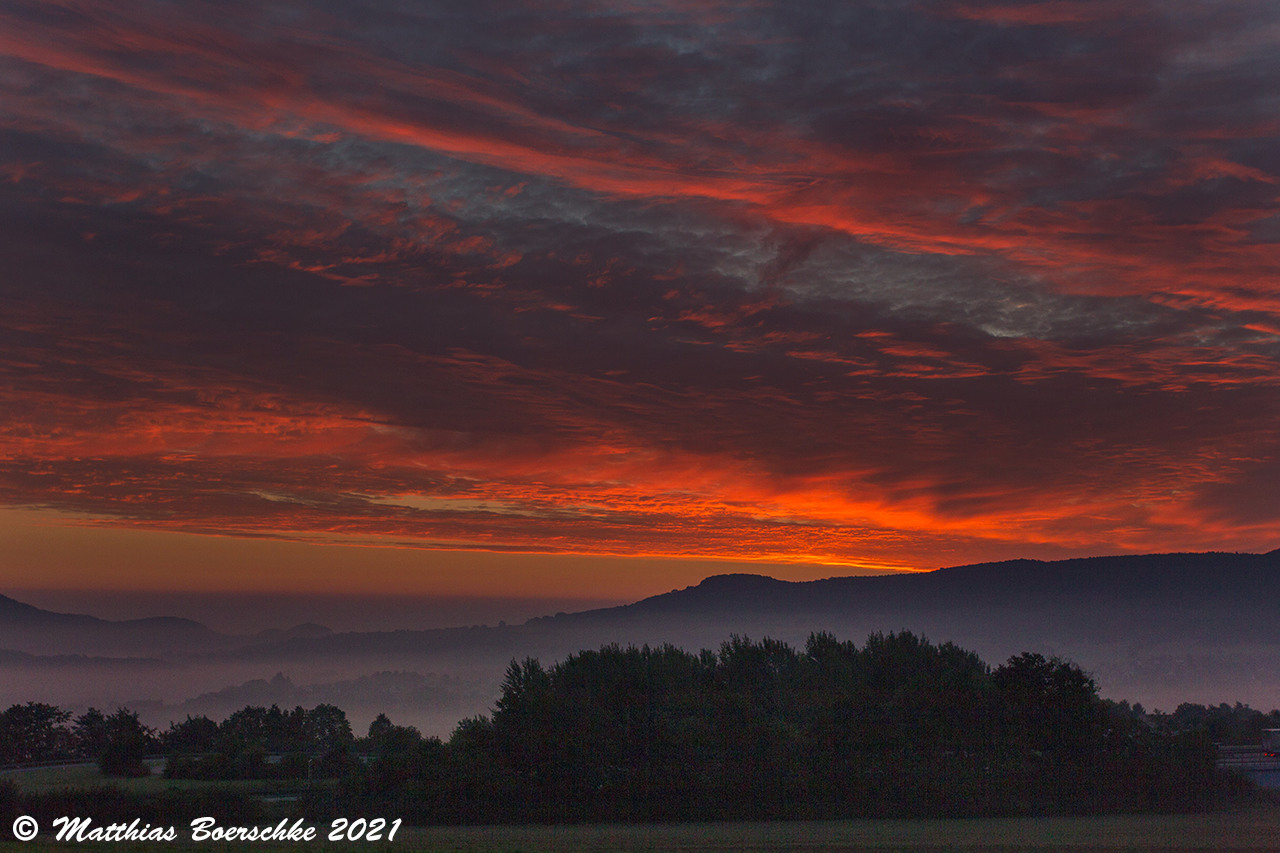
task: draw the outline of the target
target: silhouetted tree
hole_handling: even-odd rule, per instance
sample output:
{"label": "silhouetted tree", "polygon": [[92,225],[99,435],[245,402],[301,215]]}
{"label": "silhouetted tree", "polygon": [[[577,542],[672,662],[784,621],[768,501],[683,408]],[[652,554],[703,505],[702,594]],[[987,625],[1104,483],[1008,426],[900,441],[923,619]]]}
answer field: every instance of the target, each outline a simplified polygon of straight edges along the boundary
{"label": "silhouetted tree", "polygon": [[169,730],[160,737],[166,754],[176,754],[206,753],[214,751],[218,748],[220,731],[217,723],[203,715],[192,717],[188,715],[185,721],[178,723],[171,723]]}
{"label": "silhouetted tree", "polygon": [[72,736],[66,725],[72,714],[53,705],[35,702],[11,706],[0,714],[0,764],[29,762],[55,759],[69,756],[72,751]]}
{"label": "silhouetted tree", "polygon": [[140,722],[138,714],[121,707],[106,720],[107,744],[98,760],[99,768],[104,776],[133,777],[149,775],[150,771],[142,760],[157,744],[154,731]]}
{"label": "silhouetted tree", "polygon": [[72,730],[76,752],[83,757],[96,759],[102,755],[109,743],[109,729],[106,715],[99,709],[91,707],[74,719]]}

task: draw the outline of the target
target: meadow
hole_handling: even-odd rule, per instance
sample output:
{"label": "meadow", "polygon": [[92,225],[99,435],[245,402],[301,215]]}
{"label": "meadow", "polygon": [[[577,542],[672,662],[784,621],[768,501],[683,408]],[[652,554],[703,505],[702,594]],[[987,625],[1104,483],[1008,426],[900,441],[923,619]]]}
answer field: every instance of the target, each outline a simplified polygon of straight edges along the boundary
{"label": "meadow", "polygon": [[0,772],[0,780],[10,780],[22,791],[30,793],[44,793],[65,790],[92,788],[112,788],[139,794],[150,794],[176,790],[233,789],[268,796],[275,792],[297,789],[300,783],[293,780],[220,780],[216,781],[168,779],[159,774],[158,768],[153,768],[152,775],[134,778],[103,776],[95,762],[84,762],[68,765],[52,766]]}
{"label": "meadow", "polygon": [[[761,853],[851,853],[858,851],[909,853],[1031,851],[1070,851],[1074,853],[1119,853],[1123,851],[1149,851],[1153,853],[1191,853],[1195,851],[1274,851],[1280,838],[1280,806],[1261,806],[1228,813],[1166,816],[1130,816],[952,820],[880,820],[547,826],[405,828],[393,843],[335,844],[324,842],[254,846],[255,850],[273,851],[317,849],[339,853],[380,850],[437,853],[635,853],[654,851]],[[234,849],[231,844],[189,843],[112,845],[111,850],[148,851]],[[27,852],[84,849],[83,845],[36,841],[22,846]]]}
{"label": "meadow", "polygon": [[[852,853],[858,851],[909,853],[1032,851],[1084,853],[1228,851],[1259,851],[1280,849],[1280,804],[1261,804],[1234,810],[1204,814],[973,819],[793,821],[645,824],[600,824],[532,826],[462,826],[402,827],[393,842],[268,844],[256,845],[207,842],[111,844],[112,851],[184,851],[218,849],[358,851],[424,851],[430,853],[636,853],[643,851],[750,853]],[[237,784],[268,795],[277,783],[263,781],[236,783],[184,782],[153,777],[127,780],[105,780],[92,765],[4,773],[26,791],[47,791],[107,784],[142,793],[166,788]],[[46,826],[40,838],[17,849],[30,852],[84,850],[83,844],[53,842]],[[186,836],[186,827],[179,827],[179,838]]]}

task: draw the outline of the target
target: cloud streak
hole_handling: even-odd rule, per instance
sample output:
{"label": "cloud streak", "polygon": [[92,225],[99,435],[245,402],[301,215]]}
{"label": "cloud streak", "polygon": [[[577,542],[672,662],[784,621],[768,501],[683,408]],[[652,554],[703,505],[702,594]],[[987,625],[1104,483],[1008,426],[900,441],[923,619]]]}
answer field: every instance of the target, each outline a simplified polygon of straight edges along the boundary
{"label": "cloud streak", "polygon": [[1198,4],[1038,3],[818,6],[498,4],[414,11],[389,3],[131,5],[8,2],[0,15],[0,205],[9,275],[0,288],[0,502],[93,518],[93,524],[500,551],[705,556],[828,564],[924,566],[997,556],[1270,546],[1280,500],[1266,485],[1275,467],[1280,338],[1277,122],[1273,119],[1280,18],[1269,3],[1238,2],[1210,13]]}

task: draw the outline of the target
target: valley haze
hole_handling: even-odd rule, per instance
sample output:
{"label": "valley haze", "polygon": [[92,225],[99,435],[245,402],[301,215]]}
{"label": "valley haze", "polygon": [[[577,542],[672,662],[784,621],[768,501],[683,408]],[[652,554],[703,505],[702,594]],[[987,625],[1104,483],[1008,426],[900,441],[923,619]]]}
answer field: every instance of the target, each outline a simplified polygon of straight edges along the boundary
{"label": "valley haze", "polygon": [[[342,632],[311,621],[242,634],[217,631],[195,620],[170,616],[116,620],[48,611],[10,597],[0,597],[0,706],[37,700],[71,708],[129,706],[154,726],[204,713],[218,720],[246,705],[313,706],[325,701],[344,708],[359,731],[377,714],[446,737],[460,718],[489,712],[508,662],[532,656],[546,663],[608,644],[673,644],[691,650],[716,647],[732,635],[776,638],[801,647],[811,632],[826,631],[861,644],[871,632],[909,631],[975,651],[992,666],[1023,650],[1063,656],[1095,675],[1103,696],[1172,711],[1180,702],[1242,702],[1267,710],[1280,703],[1280,550],[1263,554],[1209,553],[1100,557],[1056,561],[1016,560],[951,567],[927,573],[844,577],[794,583],[752,574],[715,575],[693,586],[622,605],[462,626]],[[517,613],[537,602],[495,601],[493,612]]]}

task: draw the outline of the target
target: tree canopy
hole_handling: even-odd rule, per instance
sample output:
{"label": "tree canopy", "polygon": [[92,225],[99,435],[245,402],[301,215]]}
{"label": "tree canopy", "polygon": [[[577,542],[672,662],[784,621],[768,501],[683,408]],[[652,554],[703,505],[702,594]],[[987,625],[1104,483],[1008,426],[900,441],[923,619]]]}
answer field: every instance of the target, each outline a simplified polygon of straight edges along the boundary
{"label": "tree canopy", "polygon": [[491,715],[462,720],[446,742],[379,715],[359,738],[341,709],[327,704],[312,709],[247,706],[221,722],[190,716],[158,735],[125,708],[109,716],[93,708],[76,718],[54,706],[28,702],[0,712],[0,754],[7,763],[81,756],[98,758],[105,773],[141,773],[141,755],[163,750],[169,776],[212,779],[332,777],[339,780],[326,807],[349,813],[388,811],[422,822],[735,819],[1025,814],[1207,809],[1239,787],[1215,770],[1214,741],[1258,743],[1263,729],[1279,727],[1280,711],[1265,715],[1242,706],[1180,706],[1170,715],[1100,699],[1094,679],[1069,661],[1025,652],[992,669],[971,651],[904,632],[871,635],[861,647],[825,633],[813,634],[801,650],[777,641],[731,637],[717,649],[692,653],[673,646],[609,646],[580,652],[548,666],[532,658],[510,662]]}

